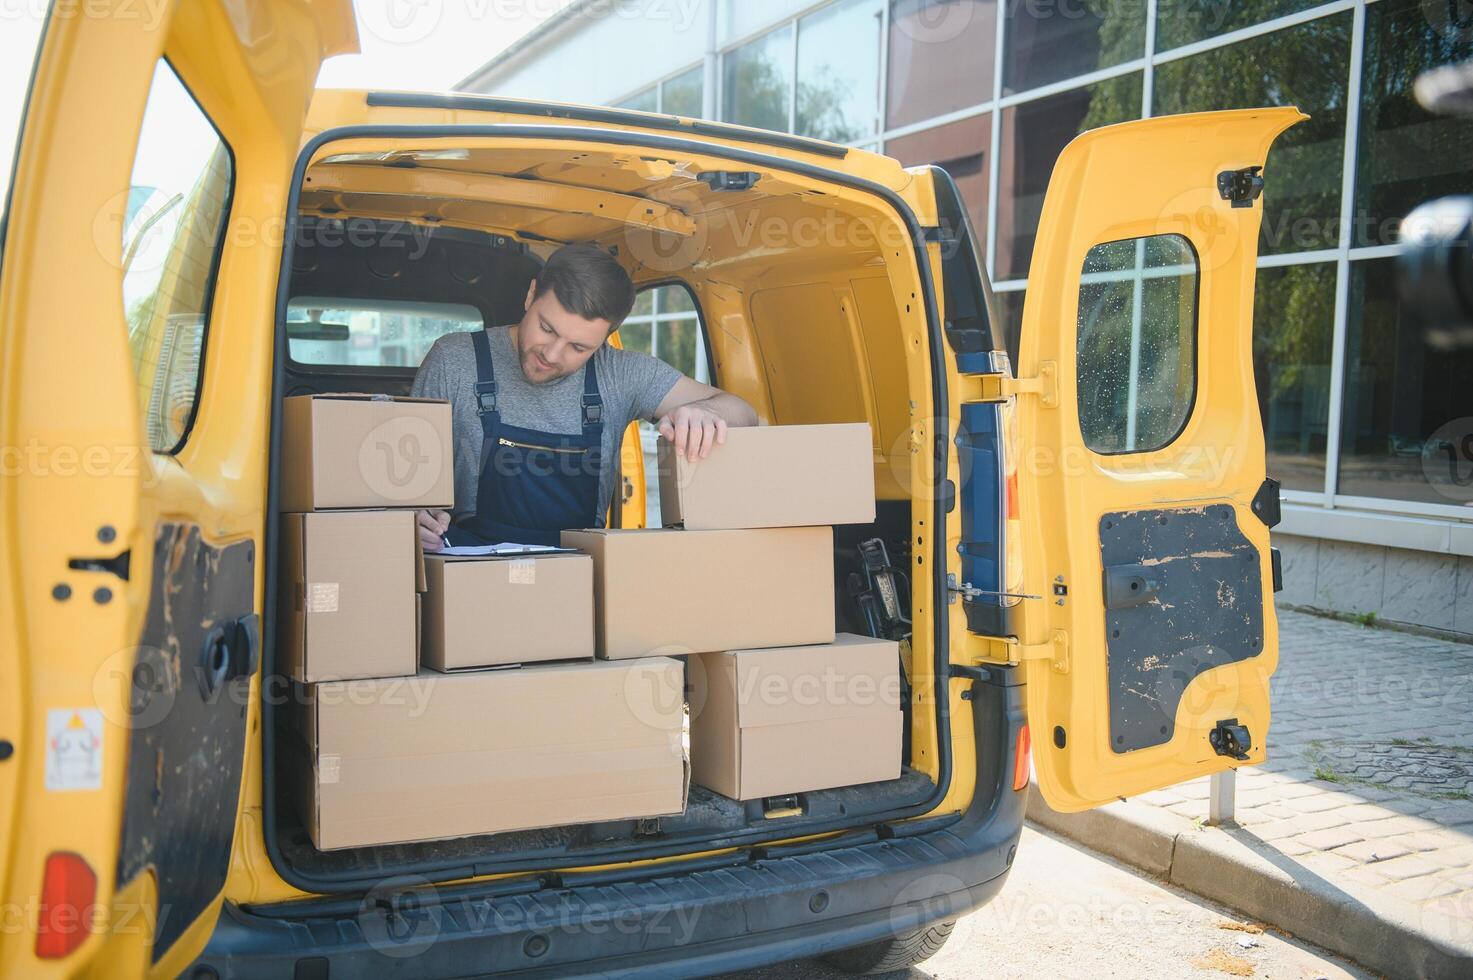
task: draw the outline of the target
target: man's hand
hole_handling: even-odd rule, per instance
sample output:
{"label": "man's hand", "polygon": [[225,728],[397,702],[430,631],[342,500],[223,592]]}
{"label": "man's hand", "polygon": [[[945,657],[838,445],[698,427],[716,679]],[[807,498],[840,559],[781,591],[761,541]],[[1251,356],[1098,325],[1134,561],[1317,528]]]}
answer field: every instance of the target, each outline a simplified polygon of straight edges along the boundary
{"label": "man's hand", "polygon": [[672,443],[677,455],[684,455],[691,462],[706,458],[714,446],[725,442],[728,423],[724,418],[711,408],[701,402],[694,402],[677,407],[659,419],[657,425],[660,434]]}
{"label": "man's hand", "polygon": [[442,510],[418,510],[417,518],[419,541],[424,552],[440,552],[444,546],[444,534],[450,525],[451,519],[449,512]]}

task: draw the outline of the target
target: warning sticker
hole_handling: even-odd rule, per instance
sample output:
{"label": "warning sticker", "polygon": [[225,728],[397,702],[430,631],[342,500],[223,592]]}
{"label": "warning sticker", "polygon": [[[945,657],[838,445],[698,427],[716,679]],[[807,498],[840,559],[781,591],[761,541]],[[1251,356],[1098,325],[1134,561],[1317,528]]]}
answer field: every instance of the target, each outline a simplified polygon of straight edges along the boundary
{"label": "warning sticker", "polygon": [[520,585],[534,585],[536,576],[535,567],[535,561],[531,559],[512,559],[508,564],[509,583]]}
{"label": "warning sticker", "polygon": [[101,788],[104,731],[102,710],[94,708],[65,708],[47,710],[47,740],[44,773],[46,789],[54,791],[95,790]]}
{"label": "warning sticker", "polygon": [[338,611],[339,605],[339,582],[313,582],[307,584],[306,611],[310,613],[334,613]]}
{"label": "warning sticker", "polygon": [[318,776],[320,784],[334,784],[340,781],[341,759],[340,755],[322,755],[318,762]]}

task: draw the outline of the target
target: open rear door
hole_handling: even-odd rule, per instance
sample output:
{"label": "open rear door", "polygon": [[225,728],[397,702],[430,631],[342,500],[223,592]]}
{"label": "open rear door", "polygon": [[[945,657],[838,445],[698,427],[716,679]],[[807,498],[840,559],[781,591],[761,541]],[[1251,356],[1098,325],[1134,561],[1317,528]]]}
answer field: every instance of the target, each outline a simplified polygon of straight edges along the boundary
{"label": "open rear door", "polygon": [[0,939],[0,976],[178,974],[206,944],[221,905],[258,713],[258,645],[274,297],[290,171],[320,60],[357,44],[347,0],[173,0],[144,4],[103,1],[88,8],[54,4],[41,44],[14,171],[0,276],[0,436],[7,471],[0,489],[0,641],[4,670],[0,703],[0,899],[13,914]]}
{"label": "open rear door", "polygon": [[1292,107],[1162,117],[1085,133],[1067,147],[1056,164],[1043,208],[1027,293],[1016,382],[1019,446],[1018,475],[1028,587],[1019,656],[1025,663],[1037,780],[1054,808],[1073,811],[1235,766],[1263,762],[1269,722],[1269,680],[1278,660],[1269,528],[1277,519],[1277,486],[1266,480],[1264,443],[1254,382],[1251,341],[1256,256],[1265,182],[1271,196],[1274,175],[1261,172],[1273,139],[1304,117]]}

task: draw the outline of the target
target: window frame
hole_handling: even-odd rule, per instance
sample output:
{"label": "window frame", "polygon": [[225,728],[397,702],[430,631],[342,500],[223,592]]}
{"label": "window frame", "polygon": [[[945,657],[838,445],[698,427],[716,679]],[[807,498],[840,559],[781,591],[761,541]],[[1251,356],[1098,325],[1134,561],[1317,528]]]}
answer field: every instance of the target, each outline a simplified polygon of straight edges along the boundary
{"label": "window frame", "polygon": [[[233,216],[238,177],[237,157],[234,148],[171,60],[162,54],[157,61],[165,65],[199,112],[201,117],[215,134],[225,152],[229,167],[225,198],[220,217],[220,225],[213,247],[205,291],[201,304],[201,327],[199,360],[189,414],[175,443],[166,451],[149,445],[150,452],[157,456],[177,457],[187,445],[200,413],[200,404],[209,363],[209,352],[219,277]],[[147,426],[147,408],[143,407],[140,413],[143,424]],[[123,319],[126,330],[127,314],[126,307],[123,311]],[[135,167],[139,153],[136,149],[134,155]],[[120,281],[119,302],[122,297]],[[134,372],[134,385],[138,377]]]}
{"label": "window frame", "polygon": [[[1076,390],[1074,402],[1074,416],[1082,444],[1093,455],[1106,458],[1132,456],[1145,456],[1167,450],[1179,441],[1194,419],[1200,390],[1201,358],[1200,336],[1202,267],[1200,257],[1193,242],[1185,236],[1171,231],[1162,234],[1140,236],[1094,243],[1086,253],[1086,261],[1089,253],[1102,246],[1130,242],[1141,242],[1154,237],[1171,237],[1181,240],[1192,257],[1193,268],[1192,315],[1189,334],[1192,345],[1192,381],[1190,398],[1186,401],[1181,423],[1165,441],[1149,448],[1124,449],[1115,451],[1103,451],[1093,447],[1085,433],[1078,391],[1079,369],[1078,310],[1073,328],[1075,340],[1074,375]],[[1084,288],[1084,274],[1081,269],[1079,287]],[[1180,331],[1178,337],[1188,336],[1187,332]],[[1151,278],[1170,278],[1165,275]],[[1138,271],[1144,272],[1149,266]]]}
{"label": "window frame", "polygon": [[[697,329],[707,370],[708,384],[719,387],[704,311],[694,290],[689,283],[677,276],[669,276],[636,284],[636,297],[645,291],[670,286],[678,286],[684,289],[690,301],[695,314]],[[652,350],[653,346],[654,328],[660,323],[657,319],[651,321]],[[624,329],[621,323],[616,333]],[[621,346],[624,341],[621,335]]]}

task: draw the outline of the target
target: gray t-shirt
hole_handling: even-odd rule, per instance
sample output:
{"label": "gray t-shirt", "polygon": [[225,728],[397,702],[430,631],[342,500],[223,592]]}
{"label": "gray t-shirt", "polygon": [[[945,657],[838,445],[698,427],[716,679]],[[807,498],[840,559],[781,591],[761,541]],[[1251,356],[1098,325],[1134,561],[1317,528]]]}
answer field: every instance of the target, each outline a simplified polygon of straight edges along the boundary
{"label": "gray t-shirt", "polygon": [[[452,404],[455,490],[454,516],[458,517],[475,512],[483,436],[474,389],[477,376],[473,334],[459,331],[437,339],[418,370],[411,392],[416,397],[448,399]],[[593,355],[603,407],[602,472],[600,478],[597,524],[601,526],[611,497],[613,475],[624,430],[633,419],[651,419],[658,406],[682,376],[677,369],[647,354],[603,345]],[[505,424],[557,434],[576,434],[582,431],[582,395],[586,368],[551,382],[535,385],[525,380],[508,327],[492,327],[487,330],[498,389],[498,409]]]}

